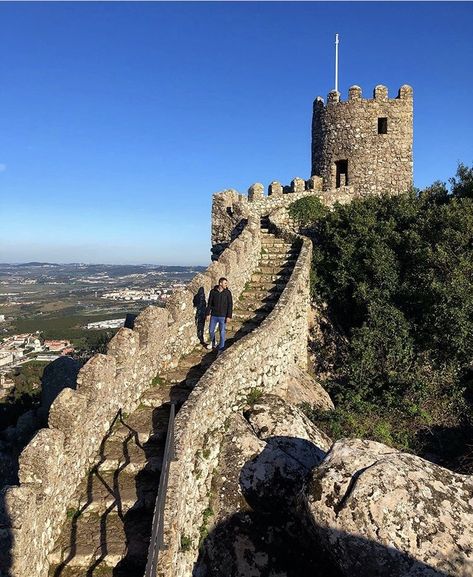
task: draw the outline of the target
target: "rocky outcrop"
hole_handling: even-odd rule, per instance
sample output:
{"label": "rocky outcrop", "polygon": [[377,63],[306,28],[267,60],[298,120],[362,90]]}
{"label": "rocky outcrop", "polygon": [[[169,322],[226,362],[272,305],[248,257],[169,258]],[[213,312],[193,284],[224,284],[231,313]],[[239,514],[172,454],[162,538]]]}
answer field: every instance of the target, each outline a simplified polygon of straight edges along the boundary
{"label": "rocky outcrop", "polygon": [[329,395],[321,385],[310,375],[305,371],[294,365],[287,373],[285,377],[279,385],[278,393],[290,404],[294,405],[305,404],[309,405],[313,408],[316,408],[325,411],[334,410],[334,405]]}
{"label": "rocky outcrop", "polygon": [[242,576],[263,577],[341,577],[336,568],[322,560],[320,548],[305,534],[299,515],[294,506],[294,497],[300,493],[314,463],[319,463],[326,452],[313,443],[320,442],[325,448],[330,441],[312,425],[299,410],[292,407],[276,396],[267,394],[242,414],[237,412],[229,419],[228,428],[224,436],[218,466],[218,474],[214,475],[213,487],[212,518],[207,529],[209,533],[202,543],[201,554],[193,572],[196,577],[238,577]]}
{"label": "rocky outcrop", "polygon": [[310,471],[321,462],[331,444],[330,439],[313,425],[302,412],[275,395],[266,394],[244,414],[257,437],[265,442],[264,450],[246,463],[241,472],[240,479],[241,486],[246,498],[255,508],[266,511],[292,508]]}
{"label": "rocky outcrop", "polygon": [[357,440],[342,440],[335,443],[323,463],[314,470],[308,488],[308,507],[315,531],[345,575],[387,577],[427,576],[432,577],[471,577],[473,573],[473,477],[457,474],[415,456],[403,453],[376,442]]}

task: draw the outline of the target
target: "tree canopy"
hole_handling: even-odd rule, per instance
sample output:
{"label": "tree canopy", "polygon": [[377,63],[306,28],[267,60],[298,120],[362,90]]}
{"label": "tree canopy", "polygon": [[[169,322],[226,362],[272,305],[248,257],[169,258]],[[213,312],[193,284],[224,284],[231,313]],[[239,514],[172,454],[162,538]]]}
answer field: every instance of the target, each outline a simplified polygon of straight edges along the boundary
{"label": "tree canopy", "polygon": [[[313,284],[315,299],[326,304],[329,317],[348,341],[347,351],[337,357],[332,379],[325,384],[335,398],[337,409],[331,416],[323,415],[332,434],[357,434],[416,451],[440,451],[446,460],[453,459],[452,451],[464,453],[472,424],[471,420],[473,317],[473,169],[461,164],[449,184],[437,182],[423,191],[415,190],[396,196],[369,196],[321,213],[317,218],[298,218],[306,227],[310,220],[314,233]],[[439,445],[450,444],[448,451]],[[304,210],[299,201],[298,214]]]}

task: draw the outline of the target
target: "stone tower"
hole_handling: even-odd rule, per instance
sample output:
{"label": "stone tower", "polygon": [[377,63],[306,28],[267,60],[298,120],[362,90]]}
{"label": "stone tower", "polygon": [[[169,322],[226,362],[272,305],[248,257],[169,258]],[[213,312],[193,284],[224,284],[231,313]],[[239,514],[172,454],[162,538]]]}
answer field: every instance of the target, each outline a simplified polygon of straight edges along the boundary
{"label": "stone tower", "polygon": [[406,84],[401,87],[395,99],[388,99],[388,91],[385,86],[379,85],[374,89],[373,99],[363,99],[360,86],[352,86],[349,90],[348,101],[341,101],[339,92],[333,91],[329,93],[326,106],[320,96],[315,100],[313,110],[312,137],[312,174],[323,178],[323,190],[328,191],[348,185],[361,194],[400,193],[406,191],[412,186],[413,176],[412,148],[413,136],[413,89]]}

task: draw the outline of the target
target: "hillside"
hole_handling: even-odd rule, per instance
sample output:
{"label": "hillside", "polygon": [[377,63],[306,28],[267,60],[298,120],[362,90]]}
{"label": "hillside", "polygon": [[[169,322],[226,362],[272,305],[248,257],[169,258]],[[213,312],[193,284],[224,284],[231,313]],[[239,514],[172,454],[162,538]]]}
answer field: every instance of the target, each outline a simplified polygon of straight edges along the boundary
{"label": "hillside", "polygon": [[332,412],[308,411],[312,419],[335,439],[345,436],[372,439],[428,458],[460,472],[473,472],[473,420],[472,416],[473,384],[471,345],[473,341],[473,169],[460,164],[455,177],[447,184],[436,182],[428,188],[394,196],[374,196],[357,200],[328,212],[314,198],[297,201],[291,208],[292,215],[309,229],[314,241],[312,288],[320,322],[320,331],[314,335],[312,344],[316,360],[316,373],[324,373],[324,385],[334,400],[336,410]]}

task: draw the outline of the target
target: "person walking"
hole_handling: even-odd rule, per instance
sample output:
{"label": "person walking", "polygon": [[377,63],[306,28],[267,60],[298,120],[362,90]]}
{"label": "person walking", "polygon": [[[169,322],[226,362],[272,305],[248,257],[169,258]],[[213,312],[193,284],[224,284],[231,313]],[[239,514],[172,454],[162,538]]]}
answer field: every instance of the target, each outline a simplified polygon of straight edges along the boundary
{"label": "person walking", "polygon": [[[210,291],[206,313],[207,320],[210,318],[209,329],[211,343],[206,347],[210,350],[218,349],[218,353],[223,352],[225,345],[225,327],[227,322],[232,318],[233,306],[232,294],[228,287],[228,282],[225,277],[221,277],[215,287]],[[220,337],[218,347],[216,346],[215,331],[218,323]]]}

